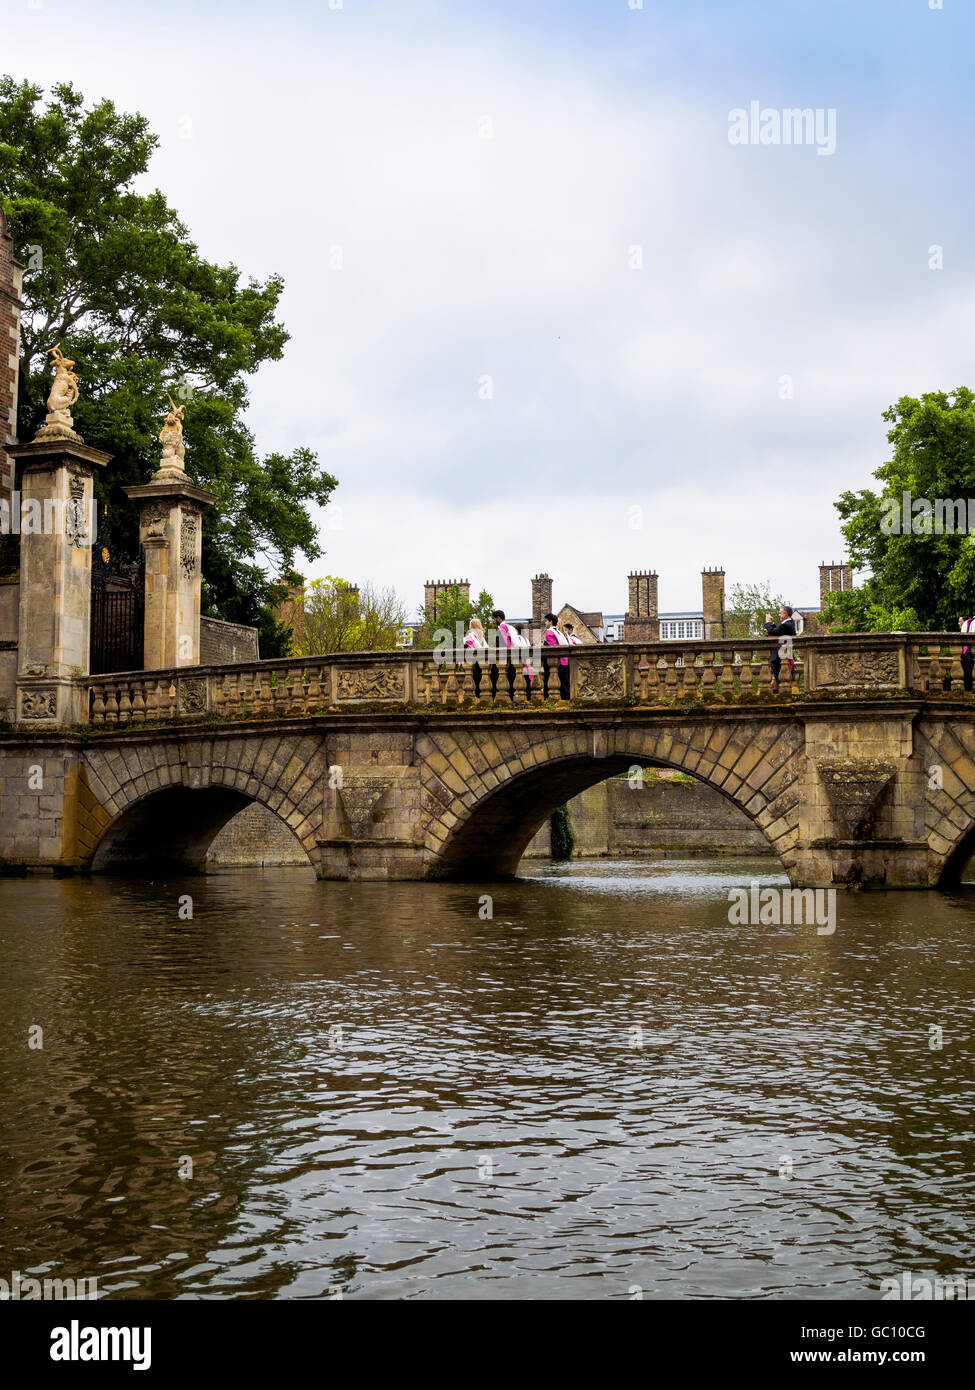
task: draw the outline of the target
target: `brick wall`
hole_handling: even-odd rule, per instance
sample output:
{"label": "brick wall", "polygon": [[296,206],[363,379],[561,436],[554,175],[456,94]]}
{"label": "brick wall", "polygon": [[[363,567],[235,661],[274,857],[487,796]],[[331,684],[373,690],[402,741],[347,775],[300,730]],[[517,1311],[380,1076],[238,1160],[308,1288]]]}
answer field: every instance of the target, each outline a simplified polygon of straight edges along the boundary
{"label": "brick wall", "polygon": [[16,426],[22,269],[13,256],[13,243],[7,232],[6,220],[0,210],[0,496],[9,496],[13,489],[13,463],[6,451],[7,444],[16,442]]}
{"label": "brick wall", "polygon": [[231,623],[207,617],[200,617],[200,665],[237,664],[259,660],[258,631],[255,627]]}
{"label": "brick wall", "polygon": [[206,856],[206,868],[267,867],[301,865],[309,868],[309,860],[302,847],[285,823],[272,811],[260,803],[254,803],[233,817],[215,837]]}
{"label": "brick wall", "polygon": [[[626,780],[611,779],[589,789],[568,803],[576,844],[576,852],[583,855],[626,855],[671,856],[683,853],[752,854],[772,853],[765,837],[740,809],[707,784],[676,781],[665,773],[646,782],[639,788],[631,788]],[[533,857],[550,853],[549,826],[544,824],[526,852]]]}

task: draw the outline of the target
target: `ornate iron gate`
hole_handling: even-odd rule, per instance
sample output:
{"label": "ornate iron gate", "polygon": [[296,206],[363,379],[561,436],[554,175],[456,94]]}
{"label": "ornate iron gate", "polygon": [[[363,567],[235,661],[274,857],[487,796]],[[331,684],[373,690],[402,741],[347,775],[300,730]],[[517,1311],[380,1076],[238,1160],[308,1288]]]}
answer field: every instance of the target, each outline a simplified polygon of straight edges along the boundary
{"label": "ornate iron gate", "polygon": [[145,553],[141,549],[139,560],[115,562],[106,546],[94,550],[92,561],[92,586],[90,668],[92,675],[123,671],[142,670],[144,661],[144,619]]}

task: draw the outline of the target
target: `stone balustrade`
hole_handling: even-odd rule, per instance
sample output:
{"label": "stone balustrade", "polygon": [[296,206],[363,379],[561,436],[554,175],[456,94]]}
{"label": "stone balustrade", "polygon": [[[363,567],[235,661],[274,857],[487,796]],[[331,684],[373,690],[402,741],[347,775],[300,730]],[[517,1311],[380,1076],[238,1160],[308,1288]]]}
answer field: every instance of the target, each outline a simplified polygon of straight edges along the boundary
{"label": "stone balustrade", "polygon": [[377,703],[386,707],[551,707],[560,699],[559,663],[568,658],[569,700],[594,704],[625,703],[638,705],[707,701],[709,698],[747,700],[765,693],[779,699],[913,692],[958,694],[964,689],[960,658],[965,639],[957,633],[868,634],[794,639],[780,672],[780,691],[777,698],[770,695],[771,674],[768,660],[779,644],[773,639],[601,644],[514,652],[402,651],[295,658],[216,667],[177,668],[158,672],[131,672],[89,678],[89,723],[95,726],[171,722],[173,719],[215,717],[217,720],[305,716]]}

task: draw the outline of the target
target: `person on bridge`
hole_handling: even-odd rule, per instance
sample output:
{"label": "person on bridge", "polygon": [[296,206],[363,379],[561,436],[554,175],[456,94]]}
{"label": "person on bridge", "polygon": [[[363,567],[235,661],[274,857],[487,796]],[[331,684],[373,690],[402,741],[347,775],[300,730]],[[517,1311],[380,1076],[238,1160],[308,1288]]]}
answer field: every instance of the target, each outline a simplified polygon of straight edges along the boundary
{"label": "person on bridge", "polygon": [[[793,610],[790,606],[784,605],[779,610],[779,624],[773,622],[770,614],[765,613],[765,631],[769,636],[790,638],[796,636],[796,629],[793,617]],[[781,643],[779,649],[770,656],[771,686],[773,693],[779,693],[779,674],[782,664]],[[786,649],[791,652],[791,643]]]}
{"label": "person on bridge", "polygon": [[[492,619],[496,624],[498,633],[508,649],[530,650],[530,642],[522,634],[515,624],[507,622],[503,610],[493,610]],[[514,688],[516,676],[514,663],[509,660],[506,666],[507,678],[510,698],[514,699]],[[530,663],[526,661],[523,670],[529,697],[533,673]],[[496,692],[498,677],[498,666],[492,665],[491,670],[492,692]]]}
{"label": "person on bridge", "polygon": [[[543,644],[550,646],[570,645],[569,636],[562,630],[554,613],[545,614],[546,629],[543,638]],[[559,657],[558,668],[560,699],[568,700],[570,691],[569,666],[568,656]],[[550,663],[546,661],[544,669],[545,680],[543,694],[546,699],[548,695],[548,680],[550,668]]]}
{"label": "person on bridge", "polygon": [[476,657],[483,652],[485,656],[487,643],[482,624],[479,618],[472,616],[469,622],[468,630],[464,640],[464,649],[473,649],[475,654],[472,670],[472,674],[475,692],[475,696],[479,698],[482,673],[482,669]]}
{"label": "person on bridge", "polygon": [[580,639],[574,635],[574,625],[570,623],[564,623],[563,629],[571,645],[581,645]]}
{"label": "person on bridge", "polygon": [[[975,669],[975,655],[970,646],[966,645],[962,647],[961,662],[963,673],[964,689],[970,692],[973,688],[973,669]],[[975,617],[967,617],[961,614],[958,619],[959,629],[962,633],[969,634],[975,633]]]}

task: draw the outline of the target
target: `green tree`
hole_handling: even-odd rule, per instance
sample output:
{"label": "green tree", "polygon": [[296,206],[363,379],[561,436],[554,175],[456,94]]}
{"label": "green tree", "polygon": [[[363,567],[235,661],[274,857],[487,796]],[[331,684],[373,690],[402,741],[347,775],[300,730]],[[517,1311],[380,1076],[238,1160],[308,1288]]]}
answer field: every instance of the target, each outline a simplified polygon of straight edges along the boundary
{"label": "green tree", "polygon": [[285,635],[266,608],[276,595],[269,575],[289,572],[297,552],[312,560],[322,554],[308,504],[326,504],[336,483],[307,448],[259,458],[244,420],[248,397],[245,380],[265,362],[280,359],[288,336],[275,316],[283,285],[280,276],[244,281],[238,269],[205,261],[161,191],[136,192],[158,142],[142,115],[121,113],[107,100],[88,107],[71,84],[55,84],[45,106],[42,87],[0,76],[0,199],[19,257],[25,263],[17,434],[29,440],[43,420],[51,376],[47,353],[57,342],[75,362],[82,393],[73,415],[85,442],[113,454],[112,462],[95,484],[103,539],[107,524],[113,550],[134,556],[138,546],[138,514],[122,489],[149,480],[161,456],[157,436],[167,408],[167,391],[185,405],[186,472],[216,494],[216,506],[203,514],[203,612],[260,626],[263,655],[282,653]]}
{"label": "green tree", "polygon": [[785,601],[781,596],[773,593],[770,585],[766,580],[760,583],[732,586],[726,606],[725,618],[727,636],[734,638],[743,638],[763,633],[766,612],[778,623],[778,611]]}
{"label": "green tree", "polygon": [[474,600],[467,599],[458,585],[451,585],[437,595],[436,613],[422,607],[418,610],[422,625],[416,636],[415,645],[421,649],[432,648],[436,643],[435,633],[446,628],[453,636],[456,632],[456,623],[460,622],[465,631],[472,617],[479,618],[486,633],[493,626],[491,616],[496,604],[489,592],[482,589]]}
{"label": "green tree", "polygon": [[333,652],[390,650],[395,648],[406,619],[406,611],[391,588],[380,589],[368,583],[358,590],[343,579],[327,576],[310,583],[305,589],[300,602],[296,601],[293,616],[292,651],[299,656],[321,655]]}
{"label": "green tree", "polygon": [[553,812],[550,821],[551,858],[556,861],[562,861],[571,859],[574,849],[575,843],[574,833],[572,828],[570,811],[567,805],[563,804]]}
{"label": "green tree", "polygon": [[[955,518],[949,509],[950,529],[939,526],[939,516],[924,505],[943,500],[964,500],[975,497],[975,397],[967,387],[926,394],[919,398],[903,397],[883,413],[894,455],[875,472],[881,489],[843,492],[837,503],[853,567],[872,571],[863,584],[852,590],[830,595],[824,605],[824,615],[835,630],[955,630],[959,611],[970,615],[975,607],[975,548],[965,529],[955,530]],[[904,493],[910,495],[905,516]]]}

